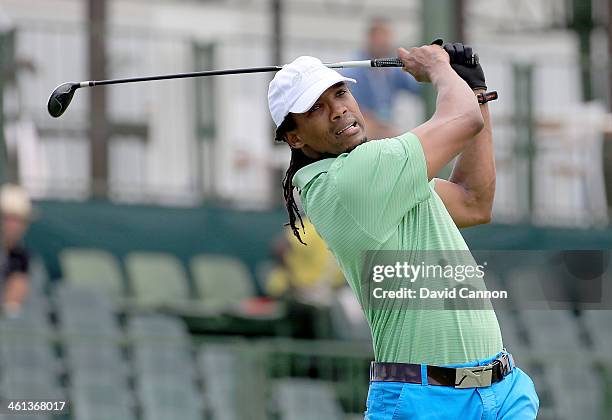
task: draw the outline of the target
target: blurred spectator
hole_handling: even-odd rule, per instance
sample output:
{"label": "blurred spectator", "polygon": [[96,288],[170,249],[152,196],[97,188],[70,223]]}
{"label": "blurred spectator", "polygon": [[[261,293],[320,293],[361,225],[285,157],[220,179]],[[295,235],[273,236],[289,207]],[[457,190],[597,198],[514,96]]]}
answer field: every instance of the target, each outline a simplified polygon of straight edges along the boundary
{"label": "blurred spectator", "polygon": [[[345,76],[353,78],[358,82],[350,87],[352,93],[359,105],[366,122],[366,133],[368,138],[373,139],[391,137],[401,134],[401,130],[394,126],[392,121],[394,104],[399,92],[403,90],[415,94],[419,93],[419,85],[413,77],[399,68],[384,68],[380,69],[362,68],[352,68],[341,71]],[[364,50],[359,52],[356,59],[361,60],[373,58],[385,58],[398,56],[394,46],[394,38],[392,29],[389,22],[382,18],[374,18],[370,23]]]}
{"label": "blurred spectator", "polygon": [[28,276],[29,262],[29,254],[22,244],[22,239],[28,227],[32,213],[32,204],[26,191],[17,185],[5,184],[0,191],[0,210],[2,218],[1,233],[3,258],[2,273],[2,310],[5,315],[14,316],[18,314],[29,292],[29,280]]}
{"label": "blurred spectator", "polygon": [[344,285],[344,276],[338,267],[335,259],[308,219],[304,218],[304,226],[305,232],[302,237],[307,246],[302,245],[288,228],[282,234],[276,241],[274,245],[274,252],[280,264],[270,272],[266,284],[266,292],[271,296],[291,295],[292,299],[317,306],[328,306],[334,289]]}
{"label": "blurred spectator", "polygon": [[265,286],[265,292],[270,296],[284,299],[287,303],[288,317],[291,321],[291,336],[295,338],[307,339],[322,338],[331,338],[332,330],[329,309],[334,301],[335,290],[345,284],[344,276],[338,267],[335,259],[308,219],[303,217],[305,233],[302,233],[302,240],[308,245],[305,246],[299,242],[290,229],[286,229],[275,241],[273,251],[278,263],[268,274]]}

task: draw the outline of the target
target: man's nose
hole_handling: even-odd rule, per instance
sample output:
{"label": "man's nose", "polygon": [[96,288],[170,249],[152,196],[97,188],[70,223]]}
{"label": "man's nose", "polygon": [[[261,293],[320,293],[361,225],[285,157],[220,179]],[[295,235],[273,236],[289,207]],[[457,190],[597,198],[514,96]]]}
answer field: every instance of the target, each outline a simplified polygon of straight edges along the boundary
{"label": "man's nose", "polygon": [[331,116],[333,121],[340,119],[348,110],[345,104],[338,102],[339,103],[334,103],[332,106],[332,111]]}

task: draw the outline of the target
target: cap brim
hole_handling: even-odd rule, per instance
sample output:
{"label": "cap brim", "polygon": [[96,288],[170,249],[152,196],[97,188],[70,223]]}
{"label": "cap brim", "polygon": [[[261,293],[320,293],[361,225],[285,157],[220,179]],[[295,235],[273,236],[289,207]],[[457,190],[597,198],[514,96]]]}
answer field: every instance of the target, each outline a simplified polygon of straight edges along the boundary
{"label": "cap brim", "polygon": [[357,83],[356,79],[345,77],[338,73],[337,72],[337,77],[323,79],[313,85],[300,96],[289,110],[292,113],[304,113],[310,109],[325,90],[337,83],[342,82],[348,82]]}

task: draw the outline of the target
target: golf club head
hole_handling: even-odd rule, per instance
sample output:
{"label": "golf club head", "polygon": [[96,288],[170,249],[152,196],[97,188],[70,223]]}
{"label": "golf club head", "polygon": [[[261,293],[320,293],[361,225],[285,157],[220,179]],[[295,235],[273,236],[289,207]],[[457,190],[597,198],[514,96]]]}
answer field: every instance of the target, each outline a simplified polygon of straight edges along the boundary
{"label": "golf club head", "polygon": [[55,118],[61,116],[65,111],[69,105],[74,95],[74,92],[80,87],[80,83],[69,82],[61,85],[56,88],[52,93],[49,99],[48,104],[48,111],[51,116]]}

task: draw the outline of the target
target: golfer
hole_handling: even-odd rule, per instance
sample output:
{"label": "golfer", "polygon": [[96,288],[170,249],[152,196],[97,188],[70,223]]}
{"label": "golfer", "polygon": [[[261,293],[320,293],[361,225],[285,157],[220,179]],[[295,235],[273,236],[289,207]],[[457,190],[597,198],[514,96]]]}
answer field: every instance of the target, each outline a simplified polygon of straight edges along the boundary
{"label": "golfer", "polygon": [[[294,186],[298,189],[303,207],[318,233],[328,245],[363,308],[372,332],[375,360],[371,367],[366,419],[535,419],[539,403],[532,380],[515,365],[511,355],[505,351],[494,310],[379,310],[367,304],[370,292],[362,275],[363,255],[367,251],[469,250],[458,228],[489,222],[495,187],[495,169],[488,107],[475,96],[487,90],[482,68],[451,64],[450,55],[461,56],[469,50],[460,43],[397,50],[405,69],[420,82],[432,83],[437,92],[436,110],[431,120],[398,137],[370,141],[366,137],[364,119],[348,85],[355,82],[326,67],[316,58],[304,56],[283,67],[270,82],[268,96],[270,112],[277,127],[276,140],[287,142],[291,149],[291,160],[283,184],[290,225],[297,238],[301,240],[297,221],[301,219],[293,194]],[[449,181],[432,178],[456,156],[456,162]]]}

